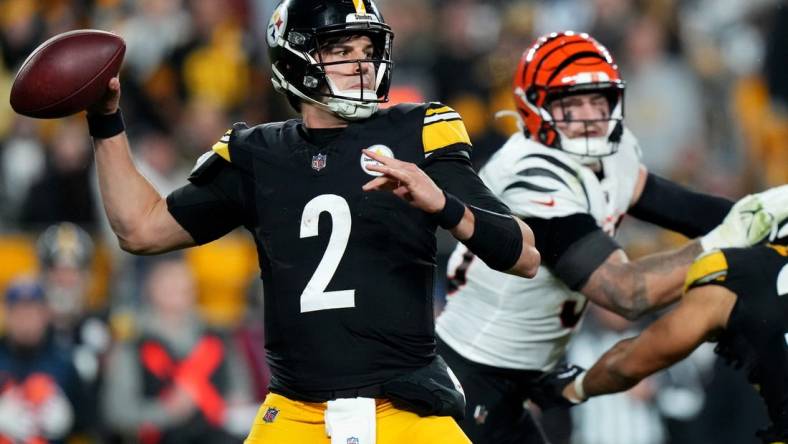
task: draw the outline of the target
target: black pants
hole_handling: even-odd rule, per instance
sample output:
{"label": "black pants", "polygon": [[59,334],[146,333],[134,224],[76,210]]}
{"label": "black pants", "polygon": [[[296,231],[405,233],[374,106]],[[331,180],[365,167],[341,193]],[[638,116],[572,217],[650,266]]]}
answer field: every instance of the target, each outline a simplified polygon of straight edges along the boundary
{"label": "black pants", "polygon": [[474,444],[547,444],[547,439],[539,426],[524,405],[529,396],[528,392],[533,383],[542,373],[538,371],[503,369],[479,364],[468,360],[461,356],[438,338],[437,351],[444,359],[460,381],[466,396],[466,413],[464,421],[459,421],[459,425]]}

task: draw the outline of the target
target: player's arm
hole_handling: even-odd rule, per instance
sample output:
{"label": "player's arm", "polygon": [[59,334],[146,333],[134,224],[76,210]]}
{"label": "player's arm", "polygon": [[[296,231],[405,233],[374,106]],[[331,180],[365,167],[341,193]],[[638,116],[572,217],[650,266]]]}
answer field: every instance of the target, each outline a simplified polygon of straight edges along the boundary
{"label": "player's arm", "polygon": [[599,228],[593,217],[586,213],[576,213],[549,218],[528,216],[524,221],[534,230],[537,249],[541,252],[543,262],[553,274],[571,289],[582,293],[598,305],[615,312],[629,319],[633,319],[652,309],[669,304],[678,298],[688,267],[701,251],[699,243],[695,241],[677,250],[653,255],[631,262],[615,240]]}
{"label": "player's arm", "polygon": [[628,214],[639,219],[682,234],[690,238],[694,238],[705,234],[721,223],[732,207],[734,203],[726,198],[695,192],[683,187],[671,181],[649,172],[641,164],[638,180]]}
{"label": "player's arm", "polygon": [[[108,96],[91,110],[93,116],[88,119],[93,134],[100,191],[111,226],[124,250],[138,254],[154,254],[204,243],[217,238],[241,224],[245,215],[241,175],[216,153],[212,154],[194,170],[190,178],[191,183],[173,192],[165,200],[136,168],[130,154],[129,143],[124,131],[117,133],[118,126],[107,134],[107,129],[112,126],[112,117],[95,117],[117,113],[120,85],[116,77],[110,82]],[[222,152],[227,155],[226,144],[218,143],[225,148]],[[116,133],[108,137],[101,136]]]}
{"label": "player's arm", "polygon": [[613,251],[608,257],[590,276],[587,283],[581,288],[581,292],[592,301],[631,320],[636,319],[646,313],[673,303],[680,297],[682,285],[688,269],[692,262],[702,251],[699,241],[696,240],[676,249],[646,256],[635,261],[629,261],[624,251],[620,249]]}
{"label": "player's arm", "polygon": [[104,207],[112,229],[119,241],[121,248],[132,253],[143,254],[158,253],[194,245],[194,240],[175,220],[168,211],[166,201],[137,169],[131,157],[129,143],[125,130],[110,137],[96,137],[104,131],[110,130],[113,122],[112,118],[105,116],[116,115],[120,93],[120,83],[116,77],[110,81],[108,95],[89,112],[94,115],[89,119],[94,144],[99,187]]}
{"label": "player's arm", "polygon": [[666,252],[654,254],[630,263],[622,251],[613,252],[593,274],[582,288],[582,292],[593,301],[630,319],[636,318],[648,311],[667,305],[678,299],[687,268],[694,258],[702,252],[717,248],[744,247],[756,244],[775,232],[777,226],[788,217],[788,186],[782,186],[743,198],[734,204],[721,224],[702,237],[687,244],[683,247]]}
{"label": "player's arm", "polygon": [[650,325],[640,336],[621,341],[602,356],[585,374],[577,377],[583,393],[577,394],[576,384],[568,384],[564,390],[564,396],[571,400],[583,400],[587,397],[623,391],[629,389],[648,376],[683,359],[699,346],[725,327],[737,298],[731,291],[721,286],[709,285],[692,289],[682,299],[681,303],[673,310]]}

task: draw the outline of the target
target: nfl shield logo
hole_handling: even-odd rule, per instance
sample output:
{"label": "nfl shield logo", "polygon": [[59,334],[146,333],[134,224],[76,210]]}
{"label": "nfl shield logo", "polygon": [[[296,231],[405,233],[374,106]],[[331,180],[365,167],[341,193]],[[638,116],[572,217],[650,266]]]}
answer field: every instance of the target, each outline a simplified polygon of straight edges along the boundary
{"label": "nfl shield logo", "polygon": [[326,165],[327,155],[323,154],[318,154],[312,157],[311,166],[315,171],[319,171],[323,169]]}
{"label": "nfl shield logo", "polygon": [[279,410],[273,407],[269,407],[263,417],[263,421],[266,423],[272,423],[275,419],[279,412]]}
{"label": "nfl shield logo", "polygon": [[348,437],[346,443],[349,444],[359,444],[359,439],[356,437],[350,437],[349,439]]}

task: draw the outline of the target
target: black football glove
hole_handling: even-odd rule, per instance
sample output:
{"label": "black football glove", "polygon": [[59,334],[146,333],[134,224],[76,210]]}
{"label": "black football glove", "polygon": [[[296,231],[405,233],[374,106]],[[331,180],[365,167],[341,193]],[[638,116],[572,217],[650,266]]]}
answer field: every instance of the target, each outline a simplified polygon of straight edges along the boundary
{"label": "black football glove", "polygon": [[574,381],[585,369],[575,365],[562,365],[547,373],[546,373],[536,380],[531,392],[530,400],[537,404],[543,410],[558,407],[568,408],[577,405],[563,396],[563,391],[566,386]]}

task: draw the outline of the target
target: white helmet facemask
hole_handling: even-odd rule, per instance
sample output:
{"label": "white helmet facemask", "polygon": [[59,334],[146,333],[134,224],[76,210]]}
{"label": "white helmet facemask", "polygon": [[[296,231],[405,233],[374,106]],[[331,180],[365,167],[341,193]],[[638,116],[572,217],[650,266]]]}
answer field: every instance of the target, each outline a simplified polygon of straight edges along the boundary
{"label": "white helmet facemask", "polygon": [[[607,129],[605,135],[596,137],[581,136],[573,138],[568,137],[564,132],[559,129],[550,113],[543,109],[540,110],[546,122],[552,122],[553,126],[559,137],[560,149],[576,159],[582,164],[587,165],[596,163],[602,158],[613,154],[617,152],[623,129],[623,114],[621,104],[624,98],[621,97],[609,116],[605,121],[607,121]],[[591,121],[574,120],[575,123],[579,122],[588,125]]]}

